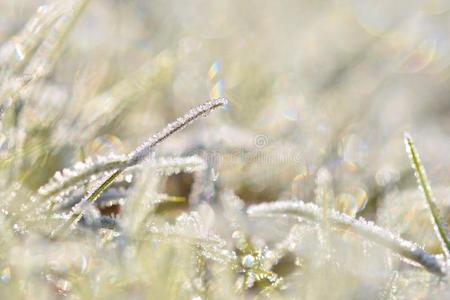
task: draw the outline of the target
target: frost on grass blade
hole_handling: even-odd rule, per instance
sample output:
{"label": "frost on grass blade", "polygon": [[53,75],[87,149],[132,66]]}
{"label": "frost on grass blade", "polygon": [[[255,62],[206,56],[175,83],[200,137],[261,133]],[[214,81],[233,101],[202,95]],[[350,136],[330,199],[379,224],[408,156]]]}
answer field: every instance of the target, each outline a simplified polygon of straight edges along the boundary
{"label": "frost on grass blade", "polygon": [[417,180],[419,188],[423,194],[424,197],[431,215],[431,220],[437,237],[440,242],[442,250],[448,260],[450,256],[450,241],[449,241],[447,228],[445,222],[441,219],[438,207],[437,207],[427,175],[424,167],[421,161],[418,153],[415,148],[413,141],[409,134],[405,133],[404,139],[407,152],[413,168],[415,172],[415,176]]}
{"label": "frost on grass blade", "polygon": [[188,173],[192,173],[206,169],[206,161],[198,156],[194,155],[195,156],[183,157],[163,157],[152,160],[145,166],[153,169],[161,175],[165,176],[169,176],[174,174],[178,174],[182,172]]}
{"label": "frost on grass blade", "polygon": [[184,128],[200,117],[205,116],[211,111],[228,103],[224,97],[220,99],[214,99],[195,107],[189,111],[183,116],[179,118],[174,122],[169,124],[162,130],[149,139],[128,155],[128,159],[124,163],[124,165],[116,168],[114,173],[110,176],[105,176],[106,180],[101,180],[99,184],[86,194],[85,198],[77,204],[81,209],[75,208],[70,217],[64,224],[53,232],[51,236],[54,238],[62,234],[74,224],[76,224],[83,214],[83,205],[87,202],[91,203],[95,202],[102,192],[106,190],[112,183],[126,168],[140,164],[149,157],[153,147],[163,141],[174,133]]}
{"label": "frost on grass blade", "polygon": [[[421,265],[430,272],[439,276],[445,275],[446,271],[438,259],[415,244],[405,240],[363,218],[355,219],[344,214],[331,210],[328,215],[328,219],[330,226],[341,229],[348,230],[364,238],[372,241],[391,250],[409,261],[412,261]],[[301,201],[296,201],[289,200],[285,201],[279,201],[271,203],[266,203],[250,206],[247,211],[250,216],[259,217],[257,216],[270,217],[283,215],[299,217],[315,223],[321,222],[322,216],[322,211],[320,207],[314,204]]]}
{"label": "frost on grass blade", "polygon": [[[98,179],[98,174],[110,171],[128,167],[130,163],[127,156],[109,155],[111,156],[100,156],[94,159],[89,158],[83,162],[77,162],[73,167],[64,169],[55,173],[48,183],[39,188],[39,196],[46,198],[61,194],[65,194],[77,188],[82,184],[94,181]],[[206,162],[198,156],[191,156],[189,157],[166,157],[156,158],[151,161],[144,167],[153,169],[162,175],[166,176],[182,172],[191,173],[206,169]]]}
{"label": "frost on grass blade", "polygon": [[[87,180],[89,176],[103,172],[120,169],[124,169],[138,164],[150,157],[153,147],[177,131],[183,129],[196,119],[207,114],[211,111],[227,103],[227,100],[223,98],[209,101],[192,109],[186,114],[167,126],[126,156],[118,156],[112,155],[108,157],[99,157],[95,160],[89,159],[84,162],[78,162],[73,168],[64,170],[62,172],[57,172],[50,182],[39,189],[39,194],[44,197],[49,197],[57,194],[82,180]],[[166,175],[177,173],[182,171],[191,172],[204,169],[206,166],[205,161],[197,156],[193,156],[188,158],[162,158],[155,160],[153,166],[160,172]]]}
{"label": "frost on grass blade", "polygon": [[78,186],[78,185],[87,181],[96,180],[95,175],[120,168],[126,165],[127,161],[127,156],[121,156],[111,155],[109,156],[100,156],[94,159],[89,158],[82,162],[77,162],[73,167],[64,169],[55,173],[48,183],[41,187],[38,192],[40,196],[45,198],[53,196]]}
{"label": "frost on grass blade", "polygon": [[186,127],[190,124],[195,120],[202,116],[206,116],[211,111],[227,104],[228,101],[224,98],[220,98],[218,99],[214,99],[193,108],[184,115],[180,117],[175,121],[169,124],[162,130],[153,136],[138,147],[131,153],[129,155],[130,160],[134,163],[131,164],[137,164],[146,159],[151,154],[152,148],[167,138],[174,133]]}
{"label": "frost on grass blade", "polygon": [[94,203],[104,190],[105,191],[114,180],[118,176],[124,171],[120,169],[112,173],[105,175],[106,180],[100,180],[93,188],[89,190],[85,197],[76,205],[72,209],[72,211],[67,221],[57,228],[51,233],[51,238],[56,238],[60,236],[65,233],[68,229],[79,221],[83,215],[86,209],[90,207],[92,203]]}

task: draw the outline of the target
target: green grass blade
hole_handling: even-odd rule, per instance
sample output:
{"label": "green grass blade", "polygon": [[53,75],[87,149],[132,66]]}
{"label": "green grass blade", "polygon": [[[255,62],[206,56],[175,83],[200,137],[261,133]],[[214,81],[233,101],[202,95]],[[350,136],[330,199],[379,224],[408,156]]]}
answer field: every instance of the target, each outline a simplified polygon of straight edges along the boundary
{"label": "green grass blade", "polygon": [[404,138],[407,152],[410,160],[412,164],[419,187],[422,192],[425,199],[428,207],[431,214],[431,220],[436,234],[440,242],[442,250],[446,257],[450,257],[450,242],[449,240],[445,222],[441,219],[439,214],[439,210],[435,203],[435,201],[429,181],[427,177],[425,169],[421,161],[418,153],[415,147],[411,137],[406,133]]}
{"label": "green grass blade", "polygon": [[[124,170],[125,169],[120,169],[116,171],[104,181],[90,193],[87,196],[87,197],[80,202],[78,207],[83,207],[83,204],[89,203],[93,203],[99,197],[103,191],[105,191]],[[82,216],[83,209],[77,212],[75,211],[63,225],[51,233],[51,238],[54,239],[58,237],[63,235],[69,229],[71,225],[76,223]]]}

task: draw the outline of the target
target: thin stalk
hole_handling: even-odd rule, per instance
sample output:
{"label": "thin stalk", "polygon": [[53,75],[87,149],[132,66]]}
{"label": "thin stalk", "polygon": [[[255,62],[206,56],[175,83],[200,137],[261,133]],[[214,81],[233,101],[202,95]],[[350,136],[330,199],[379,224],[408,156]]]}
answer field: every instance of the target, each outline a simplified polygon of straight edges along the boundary
{"label": "thin stalk", "polygon": [[441,219],[438,208],[436,205],[435,201],[429,181],[424,167],[421,161],[418,153],[411,138],[406,132],[404,137],[405,141],[406,149],[413,168],[414,169],[419,188],[422,192],[427,204],[431,217],[431,221],[437,237],[440,243],[443,252],[447,259],[450,257],[450,242],[449,240],[445,222]]}
{"label": "thin stalk", "polygon": [[[102,192],[106,190],[113,182],[123,171],[125,169],[121,169],[116,171],[103,182],[92,192],[87,194],[86,198],[81,201],[80,204],[93,203],[100,196]],[[80,209],[74,209],[73,212],[67,221],[60,227],[51,233],[51,238],[54,239],[62,235],[69,229],[71,225],[77,223],[82,216],[84,210]]]}

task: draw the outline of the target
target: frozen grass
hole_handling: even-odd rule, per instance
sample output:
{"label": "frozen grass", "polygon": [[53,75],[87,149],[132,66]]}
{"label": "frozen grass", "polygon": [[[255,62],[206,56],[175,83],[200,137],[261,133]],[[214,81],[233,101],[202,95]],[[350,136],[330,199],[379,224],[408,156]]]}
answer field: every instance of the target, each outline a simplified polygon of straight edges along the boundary
{"label": "frozen grass", "polygon": [[[384,107],[371,100],[388,80],[396,83],[393,73],[387,78],[374,78],[383,46],[382,37],[357,42],[351,46],[363,45],[359,52],[337,42],[335,46],[353,57],[339,62],[329,77],[312,82],[299,94],[297,73],[319,43],[305,30],[307,47],[300,45],[306,58],[296,56],[295,51],[270,52],[272,29],[283,37],[290,29],[291,12],[272,4],[258,4],[267,19],[234,20],[233,7],[222,0],[208,7],[208,15],[216,10],[232,19],[206,17],[200,26],[188,16],[200,6],[160,1],[97,1],[75,0],[48,2],[16,25],[10,19],[1,24],[8,30],[0,48],[1,133],[0,138],[0,299],[9,299],[317,299],[447,299],[450,295],[448,276],[449,237],[445,228],[449,200],[435,201],[424,167],[410,136],[405,136],[406,148],[433,226],[416,219],[414,205],[403,205],[397,192],[409,189],[408,174],[401,161],[406,161],[397,133],[384,146],[385,134],[398,121]],[[396,64],[397,72],[419,72],[429,61],[443,58],[426,51],[441,49],[426,42]],[[223,51],[223,62],[203,55],[210,42]],[[429,247],[424,232],[433,231],[440,242],[437,250]],[[374,223],[384,206],[397,208],[383,213],[390,226]],[[255,28],[264,29],[256,48],[249,47]],[[448,179],[431,165],[428,169],[441,185]],[[385,36],[394,36],[403,25],[390,24]],[[312,59],[313,67],[300,77],[313,78],[319,64]],[[356,102],[335,104],[340,95],[356,97]],[[163,128],[137,147],[136,142],[156,128]],[[237,10],[253,17],[244,3],[233,2]],[[408,224],[412,231],[396,233],[397,224]],[[209,92],[212,99],[198,106],[198,97]],[[355,82],[354,77],[364,72],[371,82]],[[328,66],[334,58],[319,55],[321,65]],[[273,16],[282,17],[284,26],[272,26]],[[239,58],[242,45],[253,54]],[[220,107],[225,107],[204,120],[197,120]],[[289,34],[289,49],[299,46]],[[380,115],[380,131],[371,124]],[[122,43],[119,37],[122,29],[129,43]],[[433,142],[447,145],[440,134]],[[202,91],[198,83],[204,79],[208,88]],[[382,142],[368,139],[374,131]],[[100,22],[117,12],[107,25]],[[198,71],[197,63],[212,66]],[[24,7],[34,6],[27,0],[20,0]],[[420,122],[420,130],[434,131]],[[416,113],[412,104],[405,116]],[[113,26],[116,35],[106,36]],[[327,14],[326,9],[319,5],[319,12]],[[174,134],[197,121],[180,134]],[[444,155],[437,161],[445,165]],[[285,98],[294,100],[284,106]],[[239,32],[237,41],[232,32]],[[182,114],[186,107],[195,107]],[[223,34],[228,38],[215,40]]]}
{"label": "frozen grass", "polygon": [[[341,214],[335,211],[330,211],[325,217],[331,221],[333,226],[339,229],[347,230],[352,232],[390,249],[394,252],[403,257],[419,264],[431,272],[442,277],[446,274],[446,269],[436,257],[428,253],[416,245],[397,236],[363,219],[354,219],[345,214]],[[278,218],[291,215],[314,222],[320,222],[324,216],[320,208],[312,203],[306,204],[301,201],[277,201],[273,203],[268,203],[251,206],[248,209],[248,213],[252,216],[267,216],[271,218]]]}
{"label": "frozen grass", "polygon": [[[64,233],[67,229],[79,220],[82,216],[84,212],[83,207],[91,204],[110,186],[117,177],[123,173],[126,169],[137,165],[148,159],[154,146],[162,142],[174,133],[181,130],[201,116],[205,116],[211,111],[227,103],[227,99],[222,99],[212,100],[207,102],[192,109],[183,116],[172,123],[168,124],[165,128],[146,141],[129,154],[125,160],[118,160],[108,161],[94,169],[100,173],[106,173],[105,179],[101,178],[98,180],[99,184],[94,186],[79,203],[75,206],[73,211],[69,218],[64,224],[51,234],[52,238]],[[61,189],[67,187],[67,181],[72,182],[81,176],[78,174],[73,177],[68,178],[61,184]],[[186,169],[181,159],[175,162],[174,167],[180,169]],[[86,173],[93,174],[92,169]],[[108,170],[112,170],[112,174],[107,173]],[[85,177],[80,178],[84,179]]]}

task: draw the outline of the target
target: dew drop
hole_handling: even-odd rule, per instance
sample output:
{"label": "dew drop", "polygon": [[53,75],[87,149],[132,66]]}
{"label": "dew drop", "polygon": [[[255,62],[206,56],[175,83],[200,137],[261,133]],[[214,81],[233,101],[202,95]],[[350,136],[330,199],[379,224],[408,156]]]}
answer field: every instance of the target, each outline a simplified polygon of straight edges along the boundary
{"label": "dew drop", "polygon": [[253,256],[249,254],[247,255],[246,255],[242,258],[242,262],[241,262],[243,267],[248,268],[249,268],[253,267],[255,260],[254,256]]}

